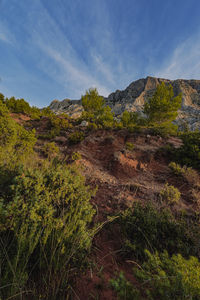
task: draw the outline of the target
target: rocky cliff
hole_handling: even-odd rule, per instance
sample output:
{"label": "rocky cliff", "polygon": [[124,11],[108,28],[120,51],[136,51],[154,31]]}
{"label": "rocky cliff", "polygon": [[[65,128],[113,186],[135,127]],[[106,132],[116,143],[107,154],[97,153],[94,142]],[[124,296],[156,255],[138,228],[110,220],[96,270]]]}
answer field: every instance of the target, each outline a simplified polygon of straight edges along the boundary
{"label": "rocky cliff", "polygon": [[[173,86],[175,96],[182,92],[182,105],[177,118],[176,123],[181,127],[188,123],[191,130],[200,129],[200,80],[185,80],[181,79],[173,80],[164,79],[152,77],[146,77],[148,78],[138,80],[133,82],[124,90],[117,90],[113,93],[112,93],[105,99],[107,104],[112,108],[112,110],[116,116],[120,115],[124,110],[133,111],[137,111],[141,112],[144,104],[147,99],[152,96],[155,91],[156,87],[163,81]],[[66,99],[62,101],[55,100],[50,104],[50,108],[56,113],[65,112],[74,118],[79,117],[83,109],[81,104],[81,100],[70,100]]]}

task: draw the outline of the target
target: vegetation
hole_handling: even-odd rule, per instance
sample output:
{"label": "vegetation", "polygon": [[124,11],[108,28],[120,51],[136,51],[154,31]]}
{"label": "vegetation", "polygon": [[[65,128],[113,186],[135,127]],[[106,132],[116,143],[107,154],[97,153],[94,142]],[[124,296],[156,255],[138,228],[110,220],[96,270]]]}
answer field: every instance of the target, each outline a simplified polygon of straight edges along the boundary
{"label": "vegetation", "polygon": [[97,89],[89,89],[86,93],[81,99],[84,110],[83,114],[82,115],[82,119],[86,120],[93,124],[94,124],[99,128],[112,128],[114,120],[113,115],[109,106],[106,106],[103,97],[98,95]]}
{"label": "vegetation", "polygon": [[178,189],[171,185],[168,185],[168,182],[163,189],[162,189],[160,193],[160,197],[161,201],[165,201],[169,203],[170,204],[178,203],[180,199],[181,194],[180,193]]}
{"label": "vegetation", "polygon": [[160,124],[171,122],[177,117],[177,111],[180,107],[181,105],[182,95],[180,94],[176,97],[174,97],[173,88],[171,85],[166,85],[163,81],[157,88],[152,98],[149,99],[149,101],[145,103],[144,108],[144,112],[147,116],[147,121],[148,119],[149,124],[156,124],[154,123]]}
{"label": "vegetation", "polygon": [[[146,252],[148,259],[138,268],[135,267],[133,271],[134,275],[139,282],[139,287],[135,287],[128,281],[121,272],[117,278],[111,280],[111,284],[117,293],[120,300],[121,299],[162,299],[166,300],[175,299],[180,300],[187,299],[200,300],[200,283],[199,279],[200,275],[200,263],[196,257],[190,257],[189,259],[185,259],[179,254],[170,257],[166,251],[160,254],[157,253],[151,254],[147,249]],[[145,297],[142,296],[141,289],[142,287],[143,293],[145,289]]]}
{"label": "vegetation", "polygon": [[70,144],[75,144],[79,143],[83,140],[84,140],[85,137],[83,132],[77,131],[69,135],[68,139]]}
{"label": "vegetation", "polygon": [[194,132],[187,132],[180,135],[183,141],[183,145],[180,148],[173,151],[172,155],[176,161],[182,165],[184,165],[192,167],[196,169],[200,170],[200,131],[196,131]]}
{"label": "vegetation", "polygon": [[133,143],[129,142],[126,142],[126,146],[125,144],[127,150],[132,151],[134,150],[134,146]]}
{"label": "vegetation", "polygon": [[167,209],[159,210],[151,204],[143,206],[138,203],[131,209],[124,211],[118,220],[124,236],[126,246],[124,250],[126,255],[133,257],[139,261],[143,261],[146,257],[144,250],[145,248],[152,252],[156,251],[161,252],[166,250],[171,254],[176,253],[180,253],[187,258],[190,255],[197,256],[200,249],[197,240],[198,240],[197,236],[200,236],[200,231],[198,225],[188,223],[184,218],[175,219],[175,218]]}
{"label": "vegetation", "polygon": [[81,269],[89,250],[94,233],[93,227],[89,226],[95,212],[89,202],[91,197],[95,192],[85,185],[85,180],[75,166],[65,165],[57,159],[53,159],[57,154],[59,150],[55,143],[46,143],[42,149],[49,160],[41,159],[33,152],[36,139],[34,130],[25,130],[23,126],[16,123],[11,117],[6,103],[0,100],[0,220],[0,276],[1,280],[0,299],[6,299],[10,298],[17,299],[26,299],[30,296],[34,299],[62,299],[66,294],[72,279],[70,275],[71,269]]}
{"label": "vegetation", "polygon": [[51,159],[57,156],[59,152],[59,147],[57,146],[56,145],[54,142],[52,142],[44,144],[43,149],[42,149],[46,157],[49,157],[47,158]]}
{"label": "vegetation", "polygon": [[[158,135],[176,134],[177,127],[172,124],[181,102],[181,95],[174,97],[172,87],[162,83],[157,89],[154,95],[144,107],[146,118],[135,112],[124,112],[120,120],[114,120],[110,108],[106,106],[103,97],[99,96],[96,89],[90,89],[82,98],[84,111],[80,120],[74,122],[66,115],[55,115],[48,107],[41,110],[30,106],[24,99],[6,98],[0,93],[0,279],[0,299],[70,299],[74,276],[86,269],[92,241],[97,228],[94,217],[95,211],[91,204],[91,199],[96,193],[86,183],[75,162],[81,159],[78,143],[82,142],[89,129],[123,129],[119,135],[129,141],[131,133],[144,128],[146,133],[152,131]],[[123,259],[131,261],[136,266],[133,271],[135,286],[126,279],[126,274],[121,272],[109,282],[120,299],[200,299],[200,286],[199,282],[200,270],[200,229],[199,225],[200,191],[199,173],[200,165],[200,135],[197,131],[192,133],[188,131],[180,134],[184,144],[176,150],[171,144],[165,147],[166,159],[174,159],[169,165],[171,173],[166,169],[169,178],[180,180],[183,184],[184,188],[179,185],[180,191],[172,185],[166,184],[159,194],[155,193],[148,203],[137,203],[122,212],[123,205],[113,204],[121,210],[114,219],[122,241],[122,247],[119,253]],[[118,151],[116,133],[112,130],[106,134],[101,131],[97,133],[101,149],[106,145],[109,149],[108,160],[112,159],[110,150]],[[185,211],[178,209],[179,205],[170,205],[182,201],[181,194],[185,204],[190,200],[190,214]],[[14,119],[18,113],[29,115],[30,121],[18,124]],[[81,120],[88,120],[88,127],[80,130],[78,126]],[[72,147],[58,147],[59,140],[67,141]],[[134,151],[134,143],[126,142],[125,146],[128,151]],[[122,197],[127,193],[124,185],[118,187]],[[97,218],[102,219],[101,210],[97,208]],[[41,142],[41,137],[53,140]],[[188,197],[185,202],[185,192],[186,188]],[[115,188],[111,181],[109,189]],[[105,215],[111,213],[106,207]],[[38,130],[39,124],[43,125],[42,130]],[[113,164],[108,164],[110,172]],[[91,183],[96,185],[96,177]],[[104,181],[100,182],[104,189]],[[95,148],[95,153],[101,152]],[[140,190],[137,195],[140,200]],[[81,146],[81,153],[85,150]],[[112,219],[111,214],[108,220]]]}

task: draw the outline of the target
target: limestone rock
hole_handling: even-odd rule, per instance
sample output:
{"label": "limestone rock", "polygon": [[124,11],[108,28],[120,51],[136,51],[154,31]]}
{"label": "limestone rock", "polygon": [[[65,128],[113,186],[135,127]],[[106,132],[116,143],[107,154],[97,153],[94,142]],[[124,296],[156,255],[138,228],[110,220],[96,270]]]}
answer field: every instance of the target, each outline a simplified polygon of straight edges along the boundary
{"label": "limestone rock", "polygon": [[[109,105],[116,117],[120,116],[124,110],[142,112],[144,103],[153,95],[157,86],[163,81],[167,84],[172,84],[175,96],[177,96],[181,91],[182,95],[182,105],[179,111],[178,116],[175,122],[181,128],[188,125],[189,129],[193,130],[200,129],[200,80],[185,80],[181,79],[173,80],[151,77],[147,77],[133,82],[124,90],[117,90],[109,95],[105,100],[107,105]],[[83,110],[83,108],[81,104],[81,100],[73,100],[65,99],[61,102],[54,100],[50,105],[50,109],[57,113],[60,112],[66,112],[70,117],[76,118],[80,116]]]}

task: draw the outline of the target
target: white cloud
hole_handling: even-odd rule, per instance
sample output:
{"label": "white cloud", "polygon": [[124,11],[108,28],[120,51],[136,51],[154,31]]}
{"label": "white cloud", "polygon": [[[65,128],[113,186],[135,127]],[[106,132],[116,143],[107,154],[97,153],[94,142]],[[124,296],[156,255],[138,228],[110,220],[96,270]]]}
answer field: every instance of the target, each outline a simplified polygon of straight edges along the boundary
{"label": "white cloud", "polygon": [[154,72],[155,76],[159,77],[163,77],[171,79],[185,78],[186,79],[200,79],[200,33],[198,33],[186,40],[181,44],[176,47],[173,53],[170,58],[168,58],[165,62],[165,66],[162,68]]}

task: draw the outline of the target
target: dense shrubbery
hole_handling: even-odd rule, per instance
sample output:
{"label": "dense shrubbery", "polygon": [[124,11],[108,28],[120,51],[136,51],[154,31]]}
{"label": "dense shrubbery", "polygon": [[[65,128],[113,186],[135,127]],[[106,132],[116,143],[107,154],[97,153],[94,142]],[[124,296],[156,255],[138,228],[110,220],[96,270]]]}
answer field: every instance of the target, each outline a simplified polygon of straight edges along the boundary
{"label": "dense shrubbery", "polygon": [[112,287],[117,293],[119,299],[185,299],[189,299],[200,300],[200,264],[199,260],[200,256],[200,247],[199,243],[200,233],[198,222],[186,220],[184,217],[174,217],[169,211],[165,210],[160,211],[152,205],[143,206],[140,204],[136,204],[133,208],[125,211],[118,220],[124,236],[126,240],[125,252],[128,257],[134,264],[133,275],[138,281],[135,287],[127,280],[122,272],[110,281]]}
{"label": "dense shrubbery", "polygon": [[173,155],[177,162],[178,162],[182,165],[190,166],[200,170],[200,131],[195,131],[197,132],[187,132],[181,135],[181,137],[183,141],[183,146],[182,146],[178,149],[176,149],[173,153]]}
{"label": "dense shrubbery", "polygon": [[160,252],[166,250],[171,254],[176,253],[180,253],[185,256],[192,255],[199,255],[200,247],[196,240],[198,236],[200,239],[200,231],[198,227],[187,222],[182,218],[176,220],[169,211],[165,210],[158,211],[158,209],[151,205],[142,206],[141,204],[136,204],[133,209],[126,210],[120,217],[119,222],[126,241],[126,245],[127,255],[131,255],[140,261],[145,259],[144,249],[147,249],[152,252],[156,250]]}
{"label": "dense shrubbery", "polygon": [[33,151],[33,147],[36,141],[35,134],[35,130],[29,131],[25,130],[24,127],[16,123],[10,116],[7,108],[4,103],[0,101],[0,156],[1,160],[0,165],[8,163],[12,164],[14,160],[19,162],[26,158]]}
{"label": "dense shrubbery", "polygon": [[[1,186],[0,211],[1,261],[0,271],[1,285],[6,287],[0,293],[4,299],[17,293],[21,293],[33,279],[32,275],[36,272],[44,293],[43,297],[53,299],[61,288],[66,288],[69,268],[80,263],[79,257],[83,260],[85,250],[89,248],[92,236],[92,231],[88,229],[88,225],[94,215],[94,211],[89,203],[92,193],[89,188],[85,186],[84,178],[79,174],[75,168],[52,164],[38,168],[27,169],[19,168],[17,174],[15,173],[11,176],[7,186]],[[0,177],[0,183],[5,179]],[[55,287],[54,280],[57,282]]]}
{"label": "dense shrubbery", "polygon": [[[140,299],[156,299],[171,300],[171,299],[182,300],[187,299],[200,300],[200,263],[198,259],[194,257],[190,257],[189,259],[184,259],[180,254],[170,257],[166,251],[160,254],[157,252],[153,254],[146,250],[147,257],[148,257],[147,261],[138,268],[134,268],[133,272],[139,283],[135,288],[124,276],[121,272],[118,277],[111,280],[111,284],[117,293],[119,298],[123,300]],[[145,293],[145,298],[141,295]]]}
{"label": "dense shrubbery", "polygon": [[15,97],[7,98],[6,99],[2,93],[0,99],[4,104],[5,104],[10,112],[15,113],[21,113],[29,115],[32,119],[39,119],[41,115],[41,110],[36,107],[31,107],[28,102],[27,102],[23,99],[15,99]]}
{"label": "dense shrubbery", "polygon": [[69,135],[68,139],[70,144],[75,144],[80,143],[83,139],[84,141],[85,136],[83,132],[77,131]]}
{"label": "dense shrubbery", "polygon": [[[0,220],[0,276],[1,280],[0,299],[26,299],[30,297],[34,299],[62,299],[66,294],[70,278],[70,271],[75,268],[80,269],[85,257],[89,250],[94,231],[89,225],[94,214],[94,210],[89,202],[91,197],[94,193],[90,188],[85,185],[85,180],[79,173],[75,166],[67,166],[59,162],[58,158],[51,161],[58,151],[58,147],[53,143],[46,143],[43,150],[49,160],[39,159],[33,149],[36,140],[34,131],[27,131],[10,117],[8,107],[0,100]],[[67,125],[61,121],[62,129]]]}

